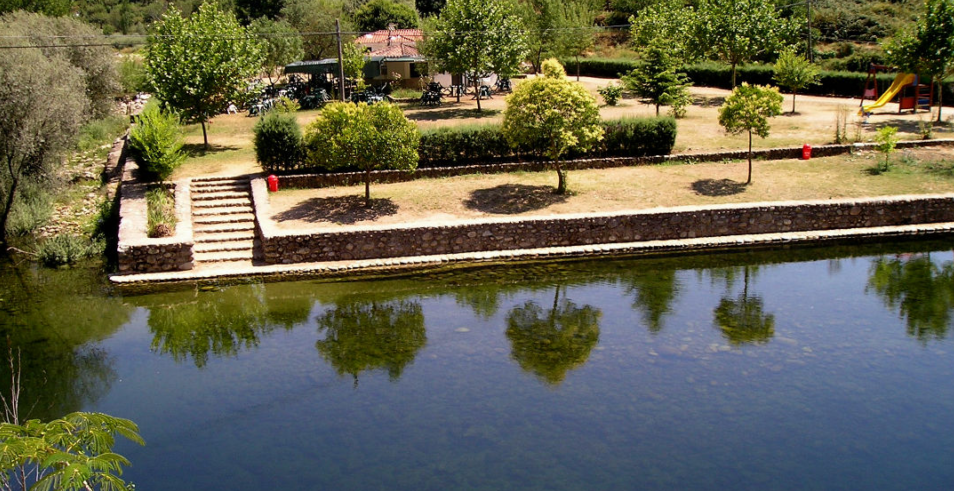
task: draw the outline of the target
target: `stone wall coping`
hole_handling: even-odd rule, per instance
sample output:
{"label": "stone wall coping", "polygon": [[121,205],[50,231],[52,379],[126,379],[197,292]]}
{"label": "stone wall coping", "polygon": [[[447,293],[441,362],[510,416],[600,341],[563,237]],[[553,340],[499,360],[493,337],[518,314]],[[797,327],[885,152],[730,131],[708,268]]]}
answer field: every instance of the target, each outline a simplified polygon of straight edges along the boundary
{"label": "stone wall coping", "polygon": [[307,235],[418,229],[442,229],[469,226],[522,223],[532,223],[608,219],[625,216],[641,216],[708,211],[718,211],[771,209],[816,206],[823,205],[865,205],[934,199],[954,199],[954,193],[922,195],[898,195],[879,197],[757,202],[663,207],[633,210],[624,210],[613,212],[546,215],[453,220],[437,224],[426,222],[415,222],[399,224],[329,227],[320,225],[296,231],[280,230],[270,216],[266,184],[264,178],[258,178],[259,185],[253,180],[253,200],[262,237],[269,238],[295,237]]}

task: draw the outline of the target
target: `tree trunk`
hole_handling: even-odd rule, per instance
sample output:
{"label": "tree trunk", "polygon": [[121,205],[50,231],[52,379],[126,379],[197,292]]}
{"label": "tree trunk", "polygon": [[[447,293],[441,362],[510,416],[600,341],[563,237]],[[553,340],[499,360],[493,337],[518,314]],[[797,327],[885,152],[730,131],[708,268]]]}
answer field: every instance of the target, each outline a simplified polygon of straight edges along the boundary
{"label": "tree trunk", "polygon": [[580,69],[579,54],[577,54],[576,57],[576,81],[579,82],[580,80]]}
{"label": "tree trunk", "polygon": [[736,63],[732,61],[731,68],[731,87],[734,89],[736,86]]}
{"label": "tree trunk", "polygon": [[747,180],[745,184],[748,185],[751,183],[752,177],[752,132],[750,129],[748,133],[749,135],[748,158],[748,175]]}
{"label": "tree trunk", "polygon": [[660,106],[661,105],[658,101],[655,105],[655,114],[657,117],[659,116]]}
{"label": "tree trunk", "polygon": [[365,178],[365,208],[371,208],[372,204],[370,195],[370,191],[371,171],[366,169]]}
{"label": "tree trunk", "polygon": [[203,132],[204,146],[207,151],[210,147],[208,141],[206,126],[206,122],[204,118],[201,122],[202,132]]}
{"label": "tree trunk", "polygon": [[475,93],[477,100],[477,111],[479,112],[482,110],[481,105],[480,82],[480,79],[475,77],[474,86],[475,84]]}
{"label": "tree trunk", "polygon": [[12,182],[4,204],[4,208],[0,214],[0,244],[6,244],[6,227],[11,209],[14,202],[19,180],[16,176],[11,173]]}
{"label": "tree trunk", "polygon": [[560,161],[557,161],[556,166],[558,177],[558,185],[555,191],[556,195],[557,194],[563,195],[567,193],[567,171],[562,168]]}
{"label": "tree trunk", "polygon": [[937,81],[938,91],[937,90],[938,98],[938,112],[937,123],[942,123],[942,115],[941,115],[943,103],[942,104],[943,96],[943,83],[942,79]]}
{"label": "tree trunk", "polygon": [[795,112],[795,104],[796,92],[797,91],[793,90],[792,113],[794,116]]}

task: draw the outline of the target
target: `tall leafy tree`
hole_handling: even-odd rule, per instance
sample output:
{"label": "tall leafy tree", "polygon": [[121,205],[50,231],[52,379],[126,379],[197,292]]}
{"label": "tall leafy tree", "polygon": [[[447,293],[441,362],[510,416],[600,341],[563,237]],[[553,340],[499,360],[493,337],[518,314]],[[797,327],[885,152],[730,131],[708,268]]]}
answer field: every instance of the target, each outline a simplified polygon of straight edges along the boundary
{"label": "tall leafy tree", "polygon": [[446,3],[446,0],[415,0],[415,8],[421,16],[432,16],[440,13]]}
{"label": "tall leafy tree", "polygon": [[560,0],[525,0],[516,4],[515,9],[527,31],[526,41],[527,45],[527,58],[535,73],[539,73],[542,61],[550,57],[559,56],[559,45],[556,41],[556,31],[558,24],[557,15],[561,4]]}
{"label": "tall leafy tree", "polygon": [[213,3],[206,3],[188,19],[183,18],[178,10],[173,6],[153,28],[147,40],[145,60],[146,69],[161,101],[175,109],[188,121],[201,123],[205,147],[209,147],[206,124],[213,116],[224,111],[230,102],[238,98],[250,78],[254,76],[262,65],[263,51],[261,44],[239,25],[233,14],[221,10]]}
{"label": "tall leafy tree", "polygon": [[22,10],[23,11],[42,14],[50,16],[63,16],[69,14],[72,1],[68,0],[0,0],[0,13],[14,12]]}
{"label": "tall leafy tree", "polygon": [[901,32],[885,46],[885,50],[890,62],[906,71],[930,76],[937,86],[938,102],[938,122],[942,121],[942,110],[943,80],[954,74],[954,0],[926,0],[924,15],[919,18],[913,30]]}
{"label": "tall leafy tree", "polygon": [[760,56],[776,52],[784,44],[788,43],[797,31],[793,19],[782,18],[773,3],[762,0],[702,0],[699,9],[699,37],[703,46],[707,46],[712,55],[731,65],[732,71],[732,86],[736,86],[736,69],[738,65],[751,61]]}
{"label": "tall leafy tree", "polygon": [[810,85],[817,83],[819,75],[819,68],[804,57],[797,54],[791,49],[786,49],[780,55],[774,66],[774,79],[781,86],[787,88],[792,91],[792,113],[795,114],[795,100],[797,90],[802,89]]}
{"label": "tall leafy tree", "polygon": [[340,20],[342,31],[348,31],[352,29],[349,22],[349,18],[344,9],[344,4],[339,0],[287,0],[280,15],[284,19],[302,34],[304,54],[306,59],[317,60],[334,56],[336,52],[337,41],[334,35],[326,34],[335,32],[335,24],[336,18]]}
{"label": "tall leafy tree", "polygon": [[274,20],[279,16],[281,11],[284,6],[284,0],[233,0],[235,5],[234,10],[239,21],[244,25],[248,25],[256,19],[263,18]]}
{"label": "tall leafy tree", "polygon": [[630,17],[631,28],[630,32],[632,42],[639,52],[651,46],[666,49],[668,57],[683,65],[694,62],[703,57],[707,51],[705,47],[700,45],[698,37],[699,15],[698,10],[691,6],[684,6],[680,0],[668,0],[655,3],[640,11],[639,15]]}
{"label": "tall leafy tree", "polygon": [[596,16],[600,11],[598,2],[594,0],[567,0],[559,3],[557,22],[555,27],[556,43],[559,47],[559,53],[564,56],[574,57],[577,63],[576,78],[580,80],[580,69],[579,58],[595,45],[595,24]]}
{"label": "tall leafy tree", "polygon": [[390,24],[394,24],[396,28],[401,29],[418,28],[418,18],[417,13],[413,7],[391,0],[371,0],[354,11],[353,18],[355,26],[359,31],[368,32],[387,29]]}
{"label": "tall leafy tree", "polygon": [[744,83],[736,87],[719,110],[719,122],[729,134],[748,133],[748,176],[746,184],[750,184],[752,175],[752,139],[753,133],[763,138],[769,136],[770,127],[768,118],[780,115],[782,111],[781,106],[783,98],[775,87],[752,86]]}
{"label": "tall leafy tree", "polygon": [[332,103],[325,107],[313,123],[307,127],[305,139],[308,163],[321,168],[332,169],[343,167],[354,167],[365,173],[365,203],[368,208],[372,205],[370,194],[371,171],[378,169],[414,170],[417,166],[420,135],[415,125],[406,118],[400,108],[392,104],[384,103],[372,104]]}
{"label": "tall leafy tree", "polygon": [[544,61],[544,76],[529,79],[520,84],[508,98],[502,127],[502,131],[510,144],[515,147],[535,148],[552,161],[558,175],[557,194],[567,193],[567,172],[562,166],[561,157],[572,151],[585,151],[603,138],[603,131],[600,122],[598,106],[594,96],[578,83],[568,80],[562,67],[555,59]]}
{"label": "tall leafy tree", "polygon": [[273,84],[273,78],[279,76],[284,66],[295,61],[301,60],[304,54],[301,35],[289,24],[283,20],[274,20],[264,17],[253,20],[249,26],[249,31],[264,43],[265,51],[262,61],[262,70]]}
{"label": "tall leafy tree", "polygon": [[[477,91],[481,80],[493,74],[508,75],[516,73],[520,62],[525,58],[527,46],[524,28],[514,10],[512,3],[502,0],[450,0],[429,30],[428,36],[422,46],[425,53],[435,66],[437,71],[466,74]],[[479,96],[477,111],[482,110]]]}
{"label": "tall leafy tree", "polygon": [[89,103],[85,95],[86,87],[82,71],[60,57],[48,58],[37,48],[5,50],[0,59],[0,111],[4,115],[0,120],[0,191],[0,244],[7,244],[7,220],[26,181],[43,182],[51,178],[62,156],[70,147],[87,114]]}

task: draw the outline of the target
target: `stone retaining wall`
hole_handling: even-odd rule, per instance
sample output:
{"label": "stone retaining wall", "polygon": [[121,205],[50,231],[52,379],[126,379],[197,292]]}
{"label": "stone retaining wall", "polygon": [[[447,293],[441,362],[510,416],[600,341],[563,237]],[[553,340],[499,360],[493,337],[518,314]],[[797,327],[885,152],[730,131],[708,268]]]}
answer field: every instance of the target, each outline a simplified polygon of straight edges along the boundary
{"label": "stone retaining wall", "polygon": [[367,259],[587,245],[820,230],[833,230],[927,223],[954,222],[954,195],[914,196],[868,199],[764,203],[702,207],[685,207],[624,213],[575,215],[540,218],[509,218],[490,220],[462,221],[441,226],[356,227],[351,229],[297,233],[278,229],[270,217],[265,181],[260,178],[253,181],[253,201],[259,218],[258,231],[266,263],[273,264]]}
{"label": "stone retaining wall", "polygon": [[[440,178],[473,174],[489,174],[515,172],[538,172],[552,169],[551,162],[530,162],[493,163],[467,166],[419,168],[413,172],[399,171],[375,171],[371,173],[373,183],[396,183],[428,178]],[[727,160],[740,160],[748,158],[748,152],[745,150],[657,156],[582,159],[563,162],[563,166],[569,170],[596,169],[655,164],[676,161],[707,162]],[[364,172],[346,173],[279,175],[279,184],[281,188],[300,188],[304,189],[356,185],[364,182]],[[824,145],[813,147],[812,152],[813,158],[839,155],[861,150],[875,150],[875,143],[857,143],[856,144]],[[765,160],[796,159],[802,157],[802,147],[787,147],[753,151],[753,158]],[[937,139],[938,140],[903,141],[898,143],[897,149],[927,146],[954,145],[954,139]]]}
{"label": "stone retaining wall", "polygon": [[191,202],[189,180],[174,182],[175,207],[177,221],[175,236],[160,238],[148,238],[147,233],[147,212],[146,193],[149,185],[140,182],[135,178],[139,165],[132,156],[127,156],[123,165],[122,183],[119,189],[120,203],[119,244],[117,248],[119,273],[148,273],[185,270],[193,268],[193,237],[191,217]]}

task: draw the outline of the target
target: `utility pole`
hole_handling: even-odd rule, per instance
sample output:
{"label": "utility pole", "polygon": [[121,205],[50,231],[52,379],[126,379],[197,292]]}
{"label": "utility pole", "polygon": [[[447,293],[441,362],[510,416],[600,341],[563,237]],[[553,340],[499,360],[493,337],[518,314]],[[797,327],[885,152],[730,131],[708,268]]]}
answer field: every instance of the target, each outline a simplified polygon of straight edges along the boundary
{"label": "utility pole", "polygon": [[807,6],[807,17],[808,39],[808,61],[813,63],[813,53],[812,30],[812,19],[811,0],[806,0]]}
{"label": "utility pole", "polygon": [[339,85],[340,100],[345,103],[345,81],[343,63],[343,53],[341,35],[340,22],[338,18],[335,21],[336,26],[337,46]]}

